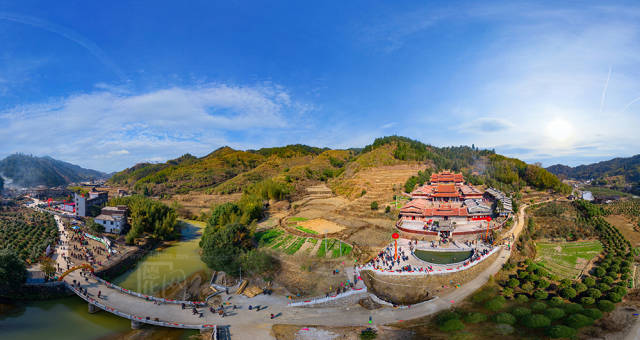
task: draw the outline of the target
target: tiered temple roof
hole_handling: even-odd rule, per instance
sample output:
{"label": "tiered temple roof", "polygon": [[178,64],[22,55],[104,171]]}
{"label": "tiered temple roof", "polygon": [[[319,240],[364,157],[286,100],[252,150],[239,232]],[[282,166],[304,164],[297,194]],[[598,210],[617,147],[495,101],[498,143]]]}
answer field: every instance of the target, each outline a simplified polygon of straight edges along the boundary
{"label": "tiered temple roof", "polygon": [[[413,199],[403,206],[400,211],[400,215],[423,218],[434,217],[474,217],[480,215],[492,213],[484,205],[480,205],[483,196],[483,192],[472,185],[464,183],[464,179],[461,173],[455,173],[445,171],[431,175],[431,182],[416,189],[411,193]],[[467,203],[474,204],[471,210]]]}
{"label": "tiered temple roof", "polygon": [[447,171],[443,171],[439,173],[432,174],[430,180],[432,184],[435,183],[463,183],[464,179],[461,173],[454,173]]}

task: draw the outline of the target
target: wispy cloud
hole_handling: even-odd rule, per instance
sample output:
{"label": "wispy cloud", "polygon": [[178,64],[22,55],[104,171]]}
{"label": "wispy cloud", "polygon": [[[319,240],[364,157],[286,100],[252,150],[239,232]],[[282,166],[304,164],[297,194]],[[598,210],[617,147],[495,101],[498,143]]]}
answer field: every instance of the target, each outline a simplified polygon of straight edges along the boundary
{"label": "wispy cloud", "polygon": [[101,169],[114,170],[129,166],[138,161],[164,159],[188,152],[204,154],[221,145],[230,144],[228,136],[254,130],[262,132],[289,127],[291,117],[309,111],[307,106],[294,100],[284,88],[275,85],[231,86],[220,84],[209,84],[193,88],[175,87],[137,94],[132,94],[115,91],[101,91],[62,98],[44,103],[19,106],[0,112],[0,137],[3,141],[3,153],[25,151],[37,154],[47,154]]}

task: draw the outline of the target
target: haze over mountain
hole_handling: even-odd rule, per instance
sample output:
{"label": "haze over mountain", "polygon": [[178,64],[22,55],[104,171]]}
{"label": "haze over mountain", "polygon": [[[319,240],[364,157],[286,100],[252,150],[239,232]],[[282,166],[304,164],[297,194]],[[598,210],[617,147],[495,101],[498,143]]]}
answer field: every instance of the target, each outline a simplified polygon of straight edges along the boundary
{"label": "haze over mountain", "polygon": [[85,168],[66,162],[54,159],[48,156],[40,157],[17,153],[7,157],[0,161],[0,174],[4,179],[5,186],[28,187],[32,187],[40,185],[50,186],[55,186],[66,185],[70,183],[95,179],[106,178],[108,175],[102,172]]}
{"label": "haze over mountain", "polygon": [[606,186],[640,195],[640,154],[631,157],[621,158],[616,158],[591,164],[582,165],[574,167],[558,164],[548,167],[547,170],[562,178],[566,178],[582,180],[593,180],[593,184]]}

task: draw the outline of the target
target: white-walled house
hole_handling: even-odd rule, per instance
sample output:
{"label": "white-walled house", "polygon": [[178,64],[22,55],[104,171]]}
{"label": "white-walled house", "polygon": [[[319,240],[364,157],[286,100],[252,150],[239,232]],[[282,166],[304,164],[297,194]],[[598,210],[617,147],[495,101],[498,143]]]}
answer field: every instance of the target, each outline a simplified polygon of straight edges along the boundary
{"label": "white-walled house", "polygon": [[118,206],[116,207],[107,207],[103,208],[100,215],[94,218],[94,222],[104,226],[105,232],[109,233],[120,234],[124,228],[127,223],[127,211],[128,211],[126,206]]}

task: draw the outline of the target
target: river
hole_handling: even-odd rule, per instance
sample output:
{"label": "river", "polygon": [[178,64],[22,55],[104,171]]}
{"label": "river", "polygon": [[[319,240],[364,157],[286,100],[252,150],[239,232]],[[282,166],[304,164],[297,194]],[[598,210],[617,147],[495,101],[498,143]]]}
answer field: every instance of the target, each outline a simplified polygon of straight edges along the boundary
{"label": "river", "polygon": [[129,271],[115,279],[113,282],[124,288],[146,294],[151,294],[168,285],[177,281],[183,281],[190,275],[198,271],[207,269],[207,266],[201,261],[199,253],[199,243],[204,226],[203,223],[195,221],[183,222],[183,227],[181,230],[181,240],[164,248],[158,249],[153,251],[149,254],[133,268]]}
{"label": "river", "polygon": [[[103,339],[116,338],[130,332],[130,321],[103,311],[95,314],[89,314],[87,304],[78,297],[72,297],[45,301],[19,302],[8,305],[0,305],[0,332],[2,338],[13,339]],[[170,245],[154,251],[147,255],[132,269],[114,280],[118,284],[128,289],[139,291],[148,294],[152,293],[171,283],[184,279],[197,271],[206,269],[206,265],[199,259],[198,245],[204,225],[198,222],[184,221],[180,240]],[[175,330],[161,334],[162,339],[181,339],[197,333],[197,331],[187,331]]]}

